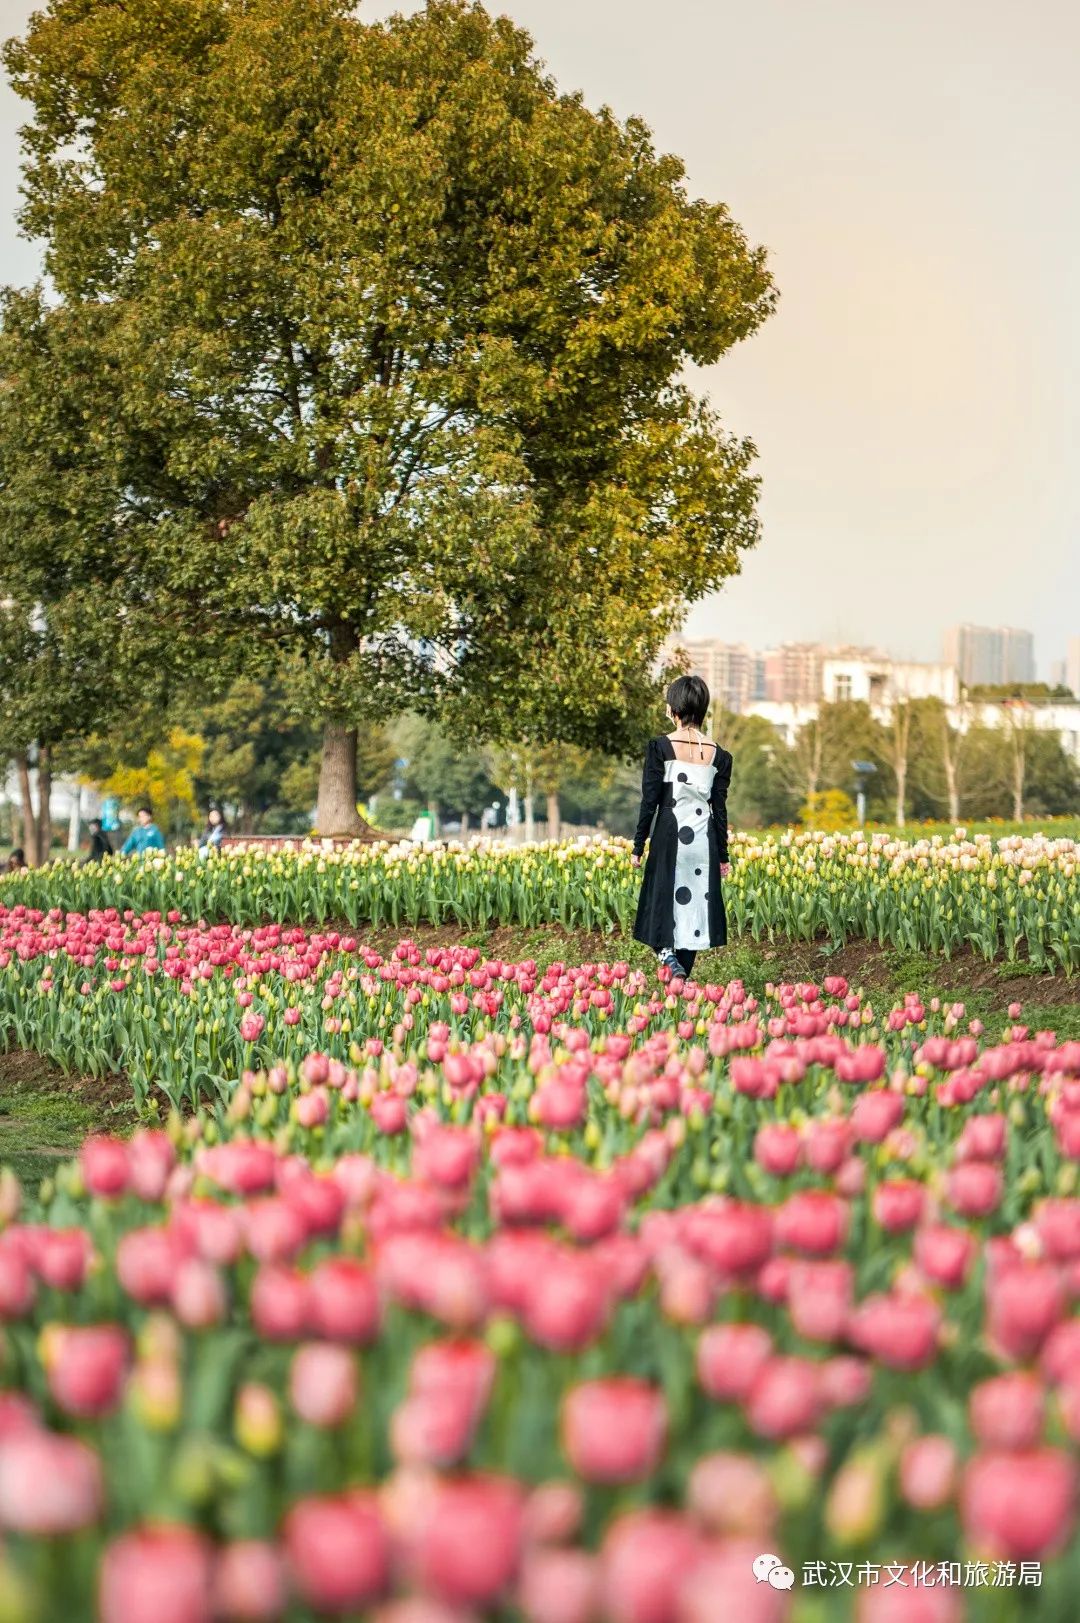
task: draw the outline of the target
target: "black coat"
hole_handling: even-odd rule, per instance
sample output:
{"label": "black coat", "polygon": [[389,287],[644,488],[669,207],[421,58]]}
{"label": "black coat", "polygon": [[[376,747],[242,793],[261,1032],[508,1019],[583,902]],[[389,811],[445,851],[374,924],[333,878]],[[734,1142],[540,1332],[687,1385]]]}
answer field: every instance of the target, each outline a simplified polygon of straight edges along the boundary
{"label": "black coat", "polygon": [[668,949],[696,951],[726,944],[726,921],[719,867],[728,860],[727,794],[733,766],[732,754],[715,746],[713,759],[703,764],[679,762],[669,737],[661,736],[649,741],[643,773],[641,806],[634,842],[634,853],[641,855],[649,838],[649,853],[645,868],[633,936],[658,952]]}
{"label": "black coat", "polygon": [[86,859],[87,863],[99,861],[104,857],[114,855],[113,849],[107,835],[101,829],[91,833],[90,846]]}

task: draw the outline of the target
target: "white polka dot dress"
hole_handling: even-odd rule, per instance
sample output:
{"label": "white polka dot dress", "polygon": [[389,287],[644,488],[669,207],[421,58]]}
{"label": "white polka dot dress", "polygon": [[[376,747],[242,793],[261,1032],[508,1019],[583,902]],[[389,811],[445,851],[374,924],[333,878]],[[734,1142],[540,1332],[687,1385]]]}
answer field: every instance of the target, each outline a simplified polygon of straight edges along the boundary
{"label": "white polka dot dress", "polygon": [[686,763],[675,759],[665,763],[665,782],[671,785],[674,813],[678,831],[674,878],[674,949],[698,950],[710,940],[708,907],[710,878],[709,842],[710,798],[716,771],[715,763]]}
{"label": "white polka dot dress", "polygon": [[726,921],[719,868],[728,859],[727,792],[732,766],[731,754],[717,747],[712,758],[704,763],[679,761],[667,736],[649,742],[643,775],[641,809],[633,848],[639,855],[649,845],[633,936],[659,952],[670,949],[694,952],[726,944]]}

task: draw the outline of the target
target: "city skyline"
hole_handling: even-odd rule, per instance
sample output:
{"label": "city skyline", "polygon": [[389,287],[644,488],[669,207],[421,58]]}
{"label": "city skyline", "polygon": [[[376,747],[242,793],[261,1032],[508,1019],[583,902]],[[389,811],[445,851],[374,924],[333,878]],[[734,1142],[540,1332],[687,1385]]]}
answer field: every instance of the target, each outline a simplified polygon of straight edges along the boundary
{"label": "city skyline", "polygon": [[[1080,13],[1058,0],[1036,0],[1021,30],[1005,0],[956,0],[947,8],[915,0],[900,12],[831,0],[810,8],[775,0],[736,10],[671,0],[659,28],[655,8],[639,0],[492,0],[530,33],[561,87],[649,123],[659,148],[684,158],[692,193],[726,202],[752,241],[766,245],[781,293],[780,309],[759,334],[697,377],[731,431],[759,445],[764,539],[723,592],[692,610],[686,633],[757,642],[876,640],[912,658],[936,658],[951,597],[975,623],[1021,622],[1036,633],[1042,677],[1075,633],[1069,605],[1080,600],[1080,460],[1075,454],[1080,407],[1080,199],[1070,169],[1080,130],[1072,67],[1080,50]],[[0,280],[26,284],[39,273],[39,249],[16,238],[17,127],[26,112],[5,84],[0,106]],[[22,30],[35,0],[2,0],[3,33]],[[418,6],[375,0],[362,9],[372,19]]]}

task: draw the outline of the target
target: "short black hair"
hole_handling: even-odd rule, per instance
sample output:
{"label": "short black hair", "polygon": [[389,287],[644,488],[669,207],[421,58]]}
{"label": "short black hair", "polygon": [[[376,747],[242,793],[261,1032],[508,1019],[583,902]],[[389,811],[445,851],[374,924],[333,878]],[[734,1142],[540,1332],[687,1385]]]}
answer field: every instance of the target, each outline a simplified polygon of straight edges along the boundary
{"label": "short black hair", "polygon": [[153,815],[152,806],[145,804],[138,806],[137,815],[145,814],[152,817]]}
{"label": "short black hair", "polygon": [[678,678],[668,687],[666,701],[673,714],[682,722],[698,728],[703,724],[710,705],[710,695],[708,687],[702,678],[696,675],[686,675]]}

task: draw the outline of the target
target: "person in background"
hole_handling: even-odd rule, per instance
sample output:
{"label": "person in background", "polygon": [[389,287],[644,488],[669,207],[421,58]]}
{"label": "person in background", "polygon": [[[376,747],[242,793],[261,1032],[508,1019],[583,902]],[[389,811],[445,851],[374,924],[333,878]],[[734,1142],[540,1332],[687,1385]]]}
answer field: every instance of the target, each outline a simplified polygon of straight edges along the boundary
{"label": "person in background", "polygon": [[199,855],[204,856],[218,852],[227,830],[223,814],[219,807],[211,805],[208,811],[206,826],[198,843]]}
{"label": "person in background", "polygon": [[726,944],[727,934],[721,881],[729,877],[727,797],[733,766],[732,755],[701,733],[710,702],[709,689],[700,677],[689,675],[678,678],[667,690],[667,711],[673,731],[648,743],[643,774],[641,807],[632,852],[632,864],[640,867],[647,839],[650,845],[633,934],[657,953],[660,967],[676,980],[691,975],[698,952]]}
{"label": "person in background", "polygon": [[162,833],[154,821],[151,807],[144,805],[138,809],[137,822],[121,848],[121,855],[142,854],[152,850],[165,851],[165,843]]}
{"label": "person in background", "polygon": [[89,851],[85,859],[86,864],[100,861],[107,856],[112,856],[114,852],[112,844],[104,830],[100,818],[92,818],[88,825],[90,837]]}
{"label": "person in background", "polygon": [[5,871],[9,873],[17,872],[27,867],[24,849],[20,847],[15,847],[12,851],[8,859]]}

